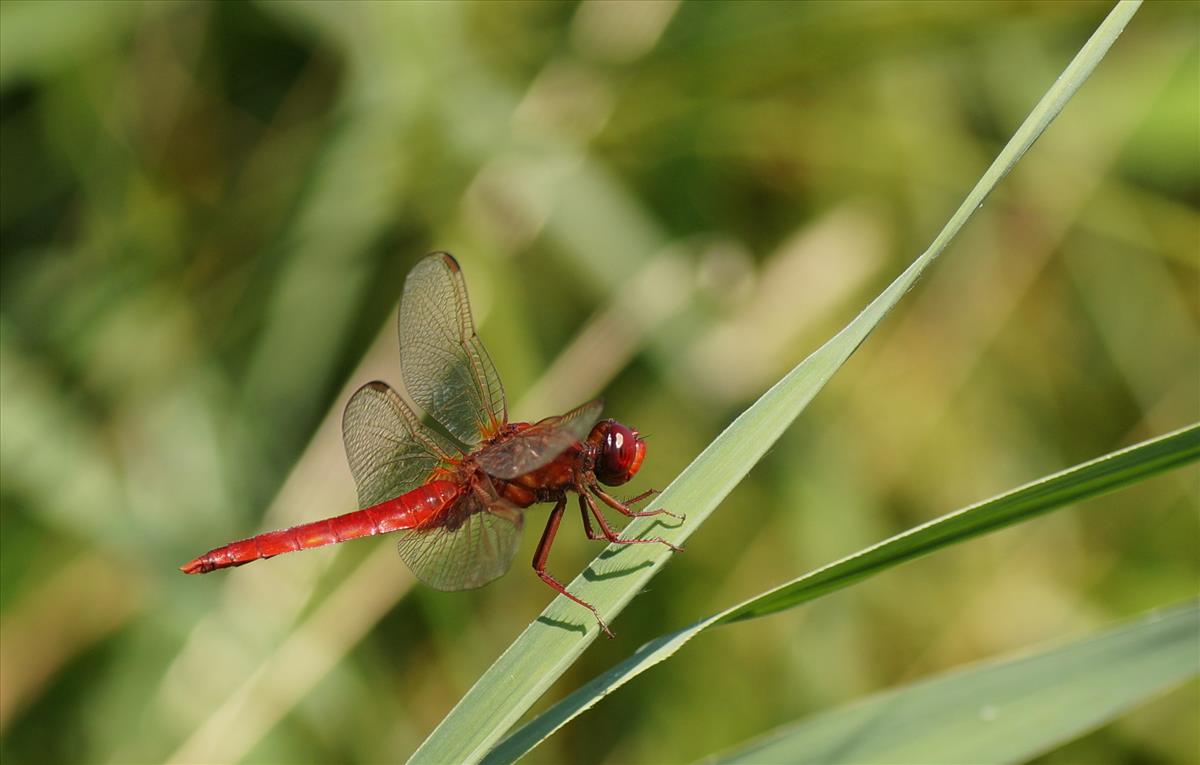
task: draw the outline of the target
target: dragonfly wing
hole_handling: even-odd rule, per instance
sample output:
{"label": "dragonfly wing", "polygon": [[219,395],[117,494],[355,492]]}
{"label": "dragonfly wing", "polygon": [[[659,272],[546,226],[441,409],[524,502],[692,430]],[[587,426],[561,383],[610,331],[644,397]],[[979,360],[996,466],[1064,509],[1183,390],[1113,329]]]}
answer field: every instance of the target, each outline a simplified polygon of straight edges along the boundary
{"label": "dragonfly wing", "polygon": [[397,547],[401,557],[416,577],[437,590],[450,591],[479,588],[507,572],[519,547],[523,520],[520,509],[499,498],[472,491],[466,493],[447,511],[414,529],[400,531]]}
{"label": "dragonfly wing", "polygon": [[512,479],[530,472],[549,463],[564,451],[587,437],[602,411],[604,401],[597,399],[560,416],[544,419],[508,439],[487,447],[475,455],[475,460],[486,473],[500,479]]}
{"label": "dragonfly wing", "polygon": [[348,402],[343,415],[343,436],[349,464],[357,486],[360,507],[369,507],[401,495],[425,483],[437,468],[451,466],[454,450],[444,438],[422,425],[413,411],[395,391],[383,382],[373,381],[359,388]]}
{"label": "dragonfly wing", "polygon": [[474,328],[464,279],[458,264],[449,253],[434,253],[418,263],[407,276],[398,318],[402,371],[406,389],[414,402],[466,446],[474,446],[496,433],[507,420],[505,397],[499,376]]}

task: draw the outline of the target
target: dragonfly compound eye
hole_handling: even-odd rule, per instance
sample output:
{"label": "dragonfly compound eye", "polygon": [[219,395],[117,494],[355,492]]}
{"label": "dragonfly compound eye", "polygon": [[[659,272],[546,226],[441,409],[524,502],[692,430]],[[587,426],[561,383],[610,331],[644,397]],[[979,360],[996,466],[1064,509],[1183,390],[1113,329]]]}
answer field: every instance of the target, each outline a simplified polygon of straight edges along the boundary
{"label": "dragonfly compound eye", "polygon": [[602,483],[613,486],[626,483],[636,474],[645,456],[645,444],[636,431],[613,420],[608,420],[601,424],[603,431],[595,472],[597,477]]}

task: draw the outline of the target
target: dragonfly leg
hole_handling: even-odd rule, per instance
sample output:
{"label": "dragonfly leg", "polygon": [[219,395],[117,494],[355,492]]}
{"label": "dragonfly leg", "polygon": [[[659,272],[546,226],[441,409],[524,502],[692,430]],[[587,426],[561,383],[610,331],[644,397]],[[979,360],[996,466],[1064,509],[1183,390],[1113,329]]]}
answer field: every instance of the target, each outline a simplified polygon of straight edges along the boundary
{"label": "dragonfly leg", "polygon": [[[631,517],[644,517],[660,515],[666,515],[681,521],[686,520],[686,516],[673,513],[662,508],[646,511],[637,511],[633,510],[597,486],[590,486],[590,490],[606,504],[624,515]],[[630,501],[630,505],[645,498],[650,493],[644,493]]]}
{"label": "dragonfly leg", "polygon": [[605,537],[610,543],[621,544],[660,543],[667,546],[677,553],[683,549],[660,537],[631,539],[622,539],[611,529],[603,513],[592,498],[585,494],[579,495],[584,499],[599,523]]}
{"label": "dragonfly leg", "polygon": [[578,502],[585,532],[589,540],[604,540],[608,538],[602,534],[597,532],[593,529],[590,517],[590,511],[585,501],[587,497],[581,492],[578,496]]}
{"label": "dragonfly leg", "polygon": [[633,497],[626,499],[621,503],[628,507],[635,505],[659,493],[656,489],[649,489]]}
{"label": "dragonfly leg", "polygon": [[603,631],[610,639],[615,637],[594,606],[572,594],[556,579],[546,571],[546,565],[551,547],[565,510],[567,501],[565,495],[558,500],[550,514],[547,524],[537,547],[532,564],[535,572],[540,578],[554,590],[591,611]]}

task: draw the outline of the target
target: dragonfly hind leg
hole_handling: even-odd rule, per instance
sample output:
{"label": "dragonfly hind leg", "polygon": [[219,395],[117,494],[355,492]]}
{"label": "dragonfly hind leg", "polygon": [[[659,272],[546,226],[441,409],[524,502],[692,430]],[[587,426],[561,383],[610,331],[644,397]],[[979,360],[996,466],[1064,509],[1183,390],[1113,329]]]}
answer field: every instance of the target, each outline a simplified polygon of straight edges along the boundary
{"label": "dragonfly hind leg", "polygon": [[569,592],[559,581],[546,571],[546,566],[551,546],[555,537],[566,507],[567,500],[565,495],[558,500],[550,514],[547,524],[537,547],[532,563],[535,573],[554,590],[591,611],[602,631],[611,639],[615,637],[594,606]]}

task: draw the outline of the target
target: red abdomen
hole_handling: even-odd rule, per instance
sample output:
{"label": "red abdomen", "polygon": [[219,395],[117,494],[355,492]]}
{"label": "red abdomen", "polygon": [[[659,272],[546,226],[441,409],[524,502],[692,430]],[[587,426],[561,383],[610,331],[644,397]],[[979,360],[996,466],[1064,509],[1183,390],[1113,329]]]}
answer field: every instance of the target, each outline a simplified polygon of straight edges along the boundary
{"label": "red abdomen", "polygon": [[457,498],[461,490],[460,484],[446,481],[432,481],[401,496],[362,510],[281,530],[268,532],[214,549],[198,557],[181,567],[185,573],[206,573],[214,570],[241,565],[259,559],[272,557],[279,554],[332,544],[356,538],[416,527],[441,512]]}

